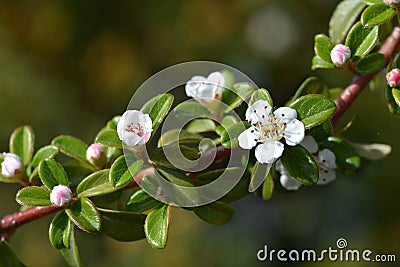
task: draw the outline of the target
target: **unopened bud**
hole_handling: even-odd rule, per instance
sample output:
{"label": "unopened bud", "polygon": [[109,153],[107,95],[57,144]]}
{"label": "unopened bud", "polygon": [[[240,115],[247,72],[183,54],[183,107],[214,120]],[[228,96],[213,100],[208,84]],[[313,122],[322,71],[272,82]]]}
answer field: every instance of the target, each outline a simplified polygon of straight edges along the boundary
{"label": "unopened bud", "polygon": [[93,144],[89,146],[86,152],[86,159],[91,163],[96,166],[100,167],[104,166],[104,165],[106,161],[105,148],[103,145],[97,144]]}
{"label": "unopened bud", "polygon": [[384,0],[384,3],[390,6],[396,7],[397,6],[400,4],[400,0]]}
{"label": "unopened bud", "polygon": [[386,78],[387,82],[391,88],[392,87],[400,86],[400,70],[396,68],[387,73]]}
{"label": "unopened bud", "polygon": [[332,62],[337,66],[341,66],[345,64],[350,59],[351,55],[351,53],[350,48],[344,45],[340,44],[338,44],[332,49],[330,54]]}
{"label": "unopened bud", "polygon": [[59,207],[61,207],[67,204],[71,201],[72,197],[72,193],[69,187],[68,187],[64,185],[56,185],[58,186],[54,186],[51,192],[50,196],[50,200],[53,205]]}
{"label": "unopened bud", "polygon": [[22,173],[23,165],[21,158],[15,154],[11,153],[4,153],[4,160],[1,164],[2,168],[1,172],[4,177],[11,179],[11,178],[15,178],[20,174]]}

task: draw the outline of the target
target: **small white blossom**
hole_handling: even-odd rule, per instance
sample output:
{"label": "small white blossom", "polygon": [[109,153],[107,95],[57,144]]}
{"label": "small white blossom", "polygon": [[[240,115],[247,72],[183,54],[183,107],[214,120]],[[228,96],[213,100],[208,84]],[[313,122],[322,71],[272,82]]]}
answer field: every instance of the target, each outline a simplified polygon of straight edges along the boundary
{"label": "small white blossom", "polygon": [[72,193],[69,187],[68,187],[64,185],[56,185],[58,186],[54,186],[50,194],[50,200],[53,205],[57,207],[61,207],[67,204],[71,201],[72,197]]}
{"label": "small white blossom", "polygon": [[103,145],[99,144],[91,144],[88,148],[86,152],[86,159],[90,162],[96,166],[103,166],[106,161],[105,148]]}
{"label": "small white blossom", "polygon": [[225,83],[225,79],[223,75],[219,72],[212,72],[207,78],[203,76],[194,76],[186,83],[185,90],[188,97],[192,97],[196,100],[200,102],[209,102],[215,99],[220,99],[222,94],[222,88]]}
{"label": "small white blossom", "polygon": [[[318,144],[312,136],[305,136],[303,142],[300,143],[312,154],[319,153],[313,156],[319,168],[319,179],[317,183],[319,185],[324,185],[329,183],[335,180],[336,176],[335,170],[337,166],[336,165],[336,158],[333,152],[328,149],[324,149],[318,152]],[[279,160],[276,165],[276,170],[281,174],[280,178],[280,182],[283,187],[288,190],[297,190],[301,187],[301,183],[290,176]]]}
{"label": "small white blossom", "polygon": [[387,5],[395,7],[399,5],[400,4],[400,0],[383,0],[386,5],[387,3]]}
{"label": "small white blossom", "polygon": [[305,129],[303,123],[296,119],[297,118],[297,114],[296,110],[286,107],[279,108],[272,113],[272,108],[267,100],[258,100],[246,110],[246,120],[250,122],[253,125],[238,136],[239,146],[245,149],[250,149],[256,146],[255,153],[256,159],[261,163],[266,163],[271,164],[282,155],[284,149],[283,138],[287,145],[294,146],[298,144],[303,140]]}
{"label": "small white blossom", "polygon": [[148,114],[145,114],[140,111],[136,110],[128,110],[123,114],[118,123],[117,128],[118,136],[126,145],[130,146],[141,145],[146,143],[150,138],[152,130],[152,121]]}
{"label": "small white blossom", "polygon": [[351,52],[350,48],[342,44],[338,44],[332,49],[330,54],[332,62],[337,66],[341,66],[345,64],[349,60],[351,56]]}
{"label": "small white blossom", "polygon": [[22,171],[23,165],[21,158],[15,154],[11,153],[3,153],[4,159],[4,160],[1,164],[2,168],[2,172],[1,172],[3,176],[10,179],[15,177],[19,175]]}

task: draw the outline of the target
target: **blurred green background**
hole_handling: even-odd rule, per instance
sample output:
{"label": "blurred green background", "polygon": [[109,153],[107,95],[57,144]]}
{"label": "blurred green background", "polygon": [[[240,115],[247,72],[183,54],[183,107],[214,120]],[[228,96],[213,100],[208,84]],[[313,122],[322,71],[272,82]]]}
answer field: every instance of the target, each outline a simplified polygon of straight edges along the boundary
{"label": "blurred green background", "polygon": [[[8,151],[8,138],[13,129],[22,124],[32,125],[36,134],[36,148],[49,143],[52,138],[60,134],[72,134],[90,143],[105,121],[124,111],[135,89],[146,79],[158,71],[173,64],[195,60],[209,60],[228,64],[244,72],[258,84],[269,89],[279,107],[305,78],[311,75],[318,75],[332,87],[347,85],[351,77],[339,71],[324,71],[312,72],[309,67],[313,53],[313,38],[315,34],[328,31],[329,16],[339,1],[329,0],[268,0],[237,0],[103,1],[79,1],[55,0],[29,1],[1,0],[0,8],[0,151]],[[265,244],[274,249],[308,248],[323,249],[335,245],[338,238],[346,238],[350,248],[371,249],[374,253],[395,254],[400,260],[400,222],[398,193],[400,186],[398,166],[400,159],[398,135],[400,130],[398,117],[391,116],[387,110],[382,89],[372,90],[366,90],[347,114],[347,119],[358,113],[356,123],[345,135],[353,141],[390,143],[393,149],[392,154],[385,160],[377,161],[354,177],[339,176],[335,182],[325,187],[304,188],[294,193],[276,193],[272,201],[266,202],[251,196],[235,203],[237,211],[232,221],[227,225],[219,227],[206,224],[188,212],[174,209],[167,248],[159,251],[152,249],[144,240],[133,243],[119,243],[101,235],[77,234],[84,266],[277,266],[278,262],[270,263],[257,261],[256,254]],[[47,228],[51,218],[46,218],[18,229],[12,243],[22,260],[29,266],[65,266],[62,258],[47,240]],[[2,184],[0,190],[0,216],[16,211],[19,206],[12,200],[19,186]],[[374,266],[374,263],[305,263],[301,266]]]}

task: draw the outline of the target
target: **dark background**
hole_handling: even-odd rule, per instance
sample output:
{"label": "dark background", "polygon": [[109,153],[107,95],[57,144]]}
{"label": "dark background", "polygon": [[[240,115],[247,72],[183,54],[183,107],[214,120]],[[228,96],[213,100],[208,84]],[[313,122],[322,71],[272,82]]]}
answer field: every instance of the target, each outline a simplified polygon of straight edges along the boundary
{"label": "dark background", "polygon": [[[209,60],[228,64],[244,72],[260,86],[268,88],[278,105],[283,104],[307,76],[317,75],[331,87],[345,86],[352,78],[339,71],[310,71],[310,64],[313,53],[313,38],[315,34],[328,31],[329,17],[338,1],[329,0],[275,1],[271,0],[225,1],[221,0],[119,1],[58,1],[53,0],[33,1],[4,1],[0,2],[0,151],[8,151],[8,136],[17,125],[32,124],[36,134],[36,148],[49,143],[58,134],[72,134],[90,143],[99,128],[112,116],[123,112],[136,88],[151,75],[171,65],[191,60]],[[305,188],[293,193],[276,193],[272,201],[266,202],[251,196],[235,203],[237,211],[232,221],[227,225],[219,227],[206,224],[188,212],[174,208],[167,249],[158,251],[152,249],[144,240],[133,243],[119,243],[104,236],[79,233],[78,237],[84,266],[274,266],[278,263],[259,263],[256,258],[256,252],[266,244],[272,249],[310,248],[319,249],[334,247],[338,238],[346,238],[350,248],[370,249],[375,253],[399,255],[400,230],[399,201],[399,118],[390,115],[387,110],[381,87],[364,92],[342,121],[359,114],[355,124],[344,136],[354,141],[390,143],[393,149],[392,154],[385,160],[377,161],[354,177],[338,176],[336,181],[328,186]],[[51,218],[46,218],[18,229],[12,243],[22,260],[29,266],[61,266],[65,264],[56,250],[52,248],[47,238],[47,229]],[[18,185],[0,184],[0,216],[16,211],[18,206],[13,200]],[[303,266],[324,266],[328,263],[304,263]],[[354,263],[347,266],[374,266],[370,263]],[[345,266],[340,261],[328,266]]]}

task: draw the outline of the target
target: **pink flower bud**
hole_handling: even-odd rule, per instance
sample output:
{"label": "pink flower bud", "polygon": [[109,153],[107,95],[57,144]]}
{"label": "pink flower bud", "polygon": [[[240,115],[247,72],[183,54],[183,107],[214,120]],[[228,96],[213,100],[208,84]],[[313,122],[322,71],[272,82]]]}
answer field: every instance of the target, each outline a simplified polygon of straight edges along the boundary
{"label": "pink flower bud", "polygon": [[400,70],[396,68],[387,73],[386,78],[388,83],[390,87],[393,87],[400,86]]}
{"label": "pink flower bud", "polygon": [[20,157],[15,154],[11,153],[3,153],[4,159],[4,160],[1,164],[2,168],[2,172],[1,172],[4,177],[11,179],[11,178],[15,178],[22,172],[23,164],[20,158]]}
{"label": "pink flower bud", "polygon": [[345,64],[349,60],[351,56],[351,52],[349,48],[347,46],[340,44],[338,44],[331,50],[331,54],[330,52],[332,62],[337,66],[341,66]]}
{"label": "pink flower bud", "polygon": [[397,6],[400,4],[400,0],[384,0],[384,3],[390,6],[396,7]]}
{"label": "pink flower bud", "polygon": [[86,159],[94,165],[100,167],[102,167],[105,163],[106,161],[105,148],[103,145],[97,144],[93,144],[89,146],[86,152]]}
{"label": "pink flower bud", "polygon": [[65,205],[71,201],[72,197],[72,193],[69,187],[68,187],[64,185],[57,185],[56,187],[55,185],[52,191],[51,190],[50,199],[51,202],[54,206],[61,207]]}

